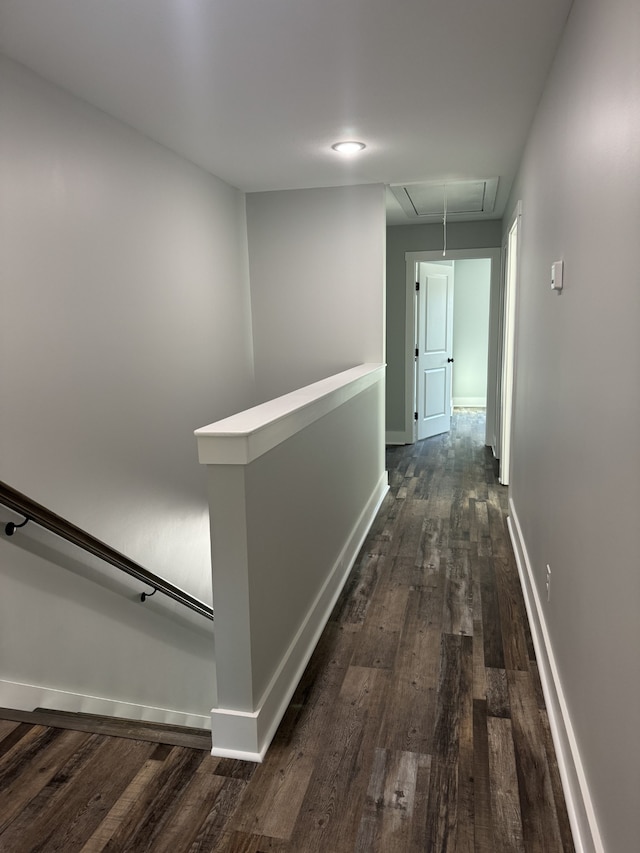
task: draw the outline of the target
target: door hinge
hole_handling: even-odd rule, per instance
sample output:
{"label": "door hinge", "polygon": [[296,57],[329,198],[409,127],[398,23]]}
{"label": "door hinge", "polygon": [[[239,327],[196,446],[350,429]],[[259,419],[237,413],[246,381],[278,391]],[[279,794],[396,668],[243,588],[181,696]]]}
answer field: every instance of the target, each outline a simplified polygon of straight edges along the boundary
{"label": "door hinge", "polygon": [[419,350],[417,346],[415,349],[415,357],[418,358],[419,356]]}
{"label": "door hinge", "polygon": [[418,412],[416,412],[418,411],[414,412],[414,420],[417,421],[418,419]]}
{"label": "door hinge", "polygon": [[417,281],[416,284],[415,288],[416,292],[419,291],[420,288],[419,281]]}

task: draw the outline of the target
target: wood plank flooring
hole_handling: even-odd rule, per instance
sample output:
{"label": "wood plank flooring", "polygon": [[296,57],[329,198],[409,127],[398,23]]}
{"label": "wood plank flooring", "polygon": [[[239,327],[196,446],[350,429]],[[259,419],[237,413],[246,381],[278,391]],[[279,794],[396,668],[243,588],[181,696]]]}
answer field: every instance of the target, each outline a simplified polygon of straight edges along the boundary
{"label": "wood plank flooring", "polygon": [[79,714],[63,711],[38,708],[30,712],[0,708],[0,720],[10,721],[116,736],[116,737],[182,746],[210,751],[211,747],[211,731],[206,729],[182,727],[88,714]]}
{"label": "wood plank flooring", "polygon": [[214,758],[198,749],[25,722],[0,720],[0,850],[6,853],[128,851],[166,851],[172,853],[394,853],[501,853],[574,851],[522,597],[505,524],[506,490],[497,484],[491,454],[483,446],[484,415],[473,410],[456,413],[450,433],[409,446],[387,449],[391,489],[263,764]]}

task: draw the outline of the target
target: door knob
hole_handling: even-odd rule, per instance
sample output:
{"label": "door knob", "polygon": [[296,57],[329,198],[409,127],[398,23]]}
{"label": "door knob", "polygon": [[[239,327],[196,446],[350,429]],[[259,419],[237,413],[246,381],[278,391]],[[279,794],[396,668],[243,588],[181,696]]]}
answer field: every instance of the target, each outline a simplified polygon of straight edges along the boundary
{"label": "door knob", "polygon": [[447,361],[448,363],[452,363],[454,362],[454,358],[448,358]]}

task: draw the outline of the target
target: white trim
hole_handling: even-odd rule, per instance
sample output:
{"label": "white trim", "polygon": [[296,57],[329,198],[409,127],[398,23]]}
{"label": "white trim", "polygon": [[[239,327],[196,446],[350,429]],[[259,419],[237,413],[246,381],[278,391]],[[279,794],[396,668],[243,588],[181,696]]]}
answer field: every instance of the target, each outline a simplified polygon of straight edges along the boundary
{"label": "white trim", "polygon": [[453,397],[453,407],[470,408],[486,408],[487,401],[486,396],[481,397]]}
{"label": "white trim", "polygon": [[246,465],[330,412],[337,408],[378,381],[385,371],[385,364],[362,364],[232,416],[196,430],[199,460],[200,464],[219,464]]}
{"label": "white trim", "polygon": [[210,729],[211,721],[209,716],[104,698],[47,687],[4,680],[0,680],[0,706],[29,711],[39,708],[122,718],[147,722],[206,729]]}
{"label": "white trim", "polygon": [[503,244],[514,222],[517,218],[522,216],[523,208],[523,203],[521,199],[517,201],[508,217],[503,217],[503,222],[505,226],[503,232]]}
{"label": "white trim", "polygon": [[408,437],[404,431],[387,431],[385,435],[385,443],[388,445],[402,445],[413,442],[412,436]]}
{"label": "white trim", "polygon": [[515,507],[510,497],[508,527],[517,563],[533,640],[554,744],[575,845],[576,853],[604,853],[604,847],[602,843],[592,802],[577,743],[571,722],[542,607],[535,583],[531,564]]}
{"label": "white trim", "polygon": [[500,398],[500,468],[499,479],[501,484],[509,486],[511,469],[511,449],[514,432],[515,401],[516,397],[517,338],[521,245],[521,221],[522,203],[518,202],[514,219],[509,228],[503,250],[505,263],[501,266],[504,278],[503,289],[501,353]]}
{"label": "white trim", "polygon": [[389,488],[387,473],[384,472],[368,501],[333,567],[310,608],[300,628],[292,640],[262,698],[256,711],[244,712],[232,709],[214,708],[211,712],[212,744],[212,755],[237,758],[261,762],[294,693],[359,553],[361,547]]}

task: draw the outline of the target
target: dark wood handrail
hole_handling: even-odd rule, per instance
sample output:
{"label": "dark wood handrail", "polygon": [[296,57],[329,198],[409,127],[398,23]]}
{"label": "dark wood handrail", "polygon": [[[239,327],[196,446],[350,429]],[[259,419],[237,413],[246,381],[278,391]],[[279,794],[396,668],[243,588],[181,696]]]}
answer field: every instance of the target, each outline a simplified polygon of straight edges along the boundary
{"label": "dark wood handrail", "polygon": [[[0,481],[0,503],[18,514],[23,515],[29,521],[34,523],[99,558],[152,588],[154,593],[142,593],[142,600],[158,591],[208,619],[213,620],[213,610],[206,604],[148,570],[45,507],[4,483]],[[11,535],[19,525],[10,522],[5,527],[6,535]]]}

